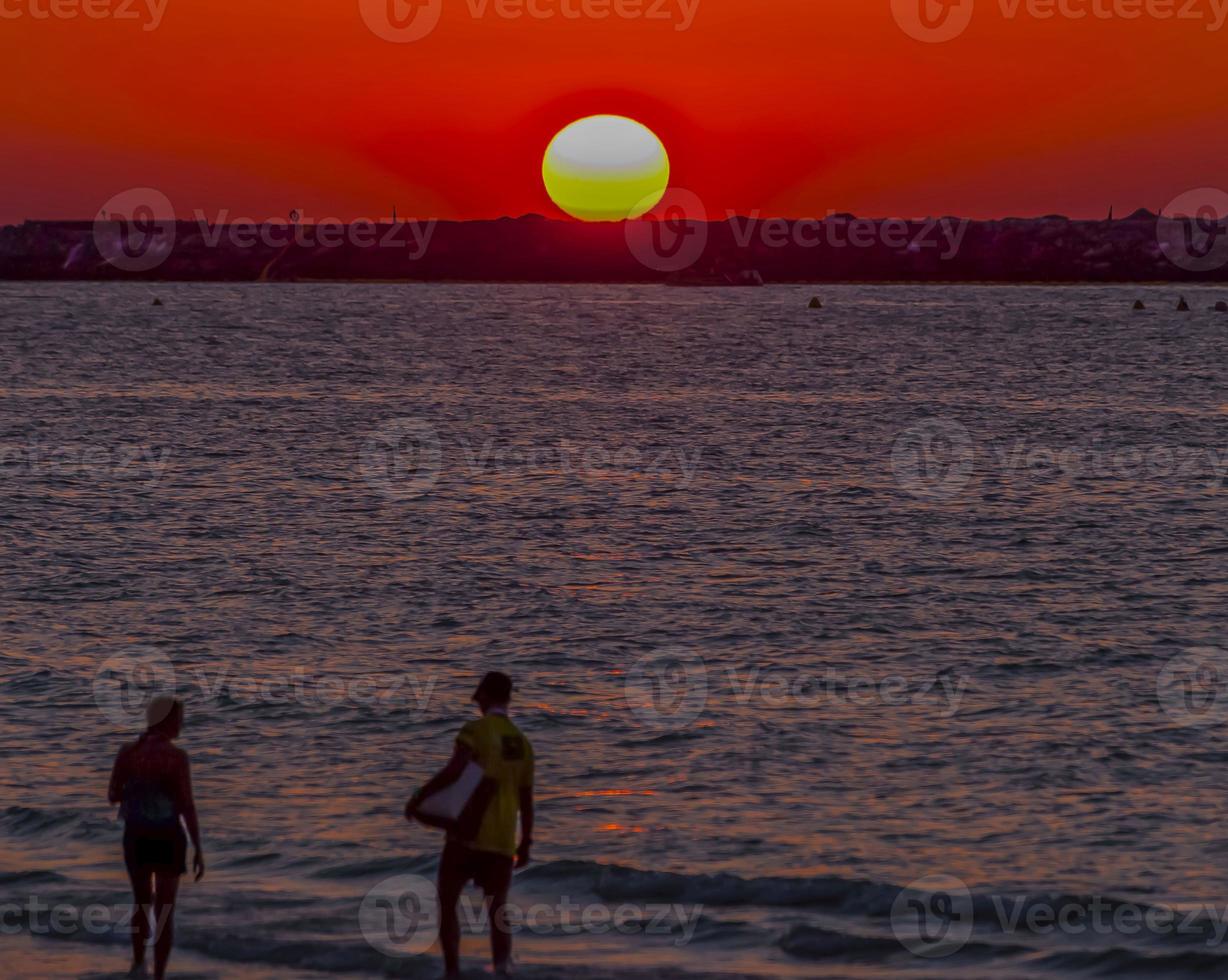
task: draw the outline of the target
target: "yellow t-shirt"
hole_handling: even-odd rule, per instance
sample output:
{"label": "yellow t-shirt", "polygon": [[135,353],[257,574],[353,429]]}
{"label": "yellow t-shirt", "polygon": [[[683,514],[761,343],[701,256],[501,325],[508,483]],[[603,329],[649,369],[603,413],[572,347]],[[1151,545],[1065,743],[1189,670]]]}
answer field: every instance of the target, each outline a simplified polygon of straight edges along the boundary
{"label": "yellow t-shirt", "polygon": [[478,835],[469,845],[472,849],[514,856],[516,852],[516,834],[519,811],[519,793],[522,788],[532,787],[534,780],[534,754],[530,742],[505,715],[490,713],[465,725],[457,736],[457,742],[472,751],[487,777],[496,780],[497,788],[483,818]]}

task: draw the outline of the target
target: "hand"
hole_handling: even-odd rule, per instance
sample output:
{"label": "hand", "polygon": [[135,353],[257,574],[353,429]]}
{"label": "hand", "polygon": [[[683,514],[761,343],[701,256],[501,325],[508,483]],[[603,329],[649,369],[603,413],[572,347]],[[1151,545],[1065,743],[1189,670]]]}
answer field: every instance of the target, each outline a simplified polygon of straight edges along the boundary
{"label": "hand", "polygon": [[194,853],[193,865],[195,876],[194,880],[198,882],[205,876],[205,861],[201,852],[198,850]]}
{"label": "hand", "polygon": [[528,840],[523,840],[517,850],[515,866],[517,869],[527,867],[531,862],[530,850],[532,842]]}

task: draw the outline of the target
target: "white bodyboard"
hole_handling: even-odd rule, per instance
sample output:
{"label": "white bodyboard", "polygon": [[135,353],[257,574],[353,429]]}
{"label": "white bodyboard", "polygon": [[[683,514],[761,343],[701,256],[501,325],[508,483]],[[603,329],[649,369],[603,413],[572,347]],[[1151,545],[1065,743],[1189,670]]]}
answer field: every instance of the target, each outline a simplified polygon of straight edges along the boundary
{"label": "white bodyboard", "polygon": [[470,760],[459,778],[455,782],[420,802],[417,809],[421,815],[438,820],[455,821],[460,817],[485,775],[483,768]]}

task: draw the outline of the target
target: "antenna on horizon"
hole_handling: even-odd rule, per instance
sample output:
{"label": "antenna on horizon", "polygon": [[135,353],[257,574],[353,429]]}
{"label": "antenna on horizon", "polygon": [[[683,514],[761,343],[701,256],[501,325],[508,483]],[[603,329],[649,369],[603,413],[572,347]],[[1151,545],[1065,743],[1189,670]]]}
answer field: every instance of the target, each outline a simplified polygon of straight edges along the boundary
{"label": "antenna on horizon", "polygon": [[392,209],[392,223],[395,225],[397,222],[397,211],[395,203]]}

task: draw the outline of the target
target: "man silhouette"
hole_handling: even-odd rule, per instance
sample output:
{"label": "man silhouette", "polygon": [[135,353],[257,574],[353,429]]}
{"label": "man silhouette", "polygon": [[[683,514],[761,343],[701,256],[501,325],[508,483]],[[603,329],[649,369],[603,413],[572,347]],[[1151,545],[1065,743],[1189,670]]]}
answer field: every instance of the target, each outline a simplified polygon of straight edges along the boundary
{"label": "man silhouette", "polygon": [[[406,806],[406,819],[411,819],[421,801],[456,782],[471,762],[481,766],[489,800],[470,828],[450,831],[440,860],[438,878],[441,941],[447,978],[458,978],[460,929],[456,906],[467,883],[471,880],[483,890],[491,927],[492,961],[496,977],[509,975],[512,939],[504,913],[514,866],[520,868],[529,864],[534,820],[533,788],[535,760],[530,742],[507,716],[514,683],[505,673],[491,672],[482,679],[473,696],[483,716],[464,725],[457,737],[453,755],[446,768],[416,793]],[[522,831],[519,846],[515,843],[518,814]]]}
{"label": "man silhouette", "polygon": [[151,929],[149,917],[151,905],[157,927],[155,938],[155,978],[163,980],[173,943],[174,911],[180,876],[186,872],[186,840],[180,818],[186,824],[194,850],[195,881],[202,879],[205,869],[187,754],[172,744],[182,731],[183,703],[176,699],[164,696],[153,698],[146,710],[147,730],[138,740],[123,747],[116,758],[108,791],[109,802],[120,805],[125,825],[123,844],[125,862],[137,907],[132,934],[133,962],[130,977],[146,976],[145,957]]}

